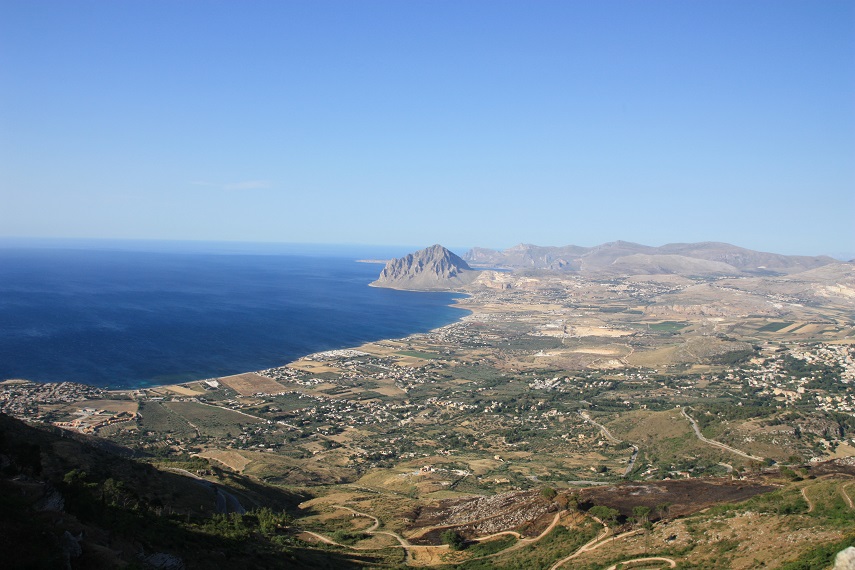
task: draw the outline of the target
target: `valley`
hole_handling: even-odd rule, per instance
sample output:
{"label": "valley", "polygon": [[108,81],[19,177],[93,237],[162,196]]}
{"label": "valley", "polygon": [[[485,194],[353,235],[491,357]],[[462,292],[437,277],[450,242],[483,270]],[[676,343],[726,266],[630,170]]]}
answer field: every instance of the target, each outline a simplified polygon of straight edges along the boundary
{"label": "valley", "polygon": [[[548,261],[552,268],[482,272],[459,278],[453,288],[467,294],[456,303],[470,312],[459,321],[427,333],[309,355],[279,367],[232,376],[136,390],[110,391],[71,384],[45,385],[14,379],[0,384],[1,411],[26,421],[55,426],[174,479],[203,478],[235,501],[207,499],[192,507],[177,499],[159,498],[162,517],[188,528],[216,515],[258,522],[258,509],[270,509],[284,517],[274,530],[248,527],[245,534],[270,552],[289,552],[295,567],[606,568],[636,560],[645,567],[718,568],[804,568],[797,564],[827,550],[830,556],[855,540],[855,284],[853,264],[831,263],[773,275],[738,274],[713,264],[713,274],[680,273],[604,274],[555,269],[585,263]],[[193,568],[189,550],[147,539]]]}

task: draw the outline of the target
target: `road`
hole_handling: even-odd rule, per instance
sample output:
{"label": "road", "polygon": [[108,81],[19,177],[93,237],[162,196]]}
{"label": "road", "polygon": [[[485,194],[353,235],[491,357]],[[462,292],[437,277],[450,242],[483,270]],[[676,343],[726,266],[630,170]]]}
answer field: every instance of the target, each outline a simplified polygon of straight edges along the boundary
{"label": "road", "polygon": [[184,469],[176,468],[167,468],[168,470],[191,478],[199,484],[205,486],[214,490],[215,496],[215,507],[217,512],[223,514],[230,512],[235,512],[239,514],[245,514],[246,510],[237,498],[233,495],[212,482]]}
{"label": "road", "polygon": [[615,570],[618,568],[618,564],[628,564],[638,562],[663,562],[668,564],[670,568],[675,568],[677,564],[675,560],[669,558],[663,557],[642,557],[644,558],[639,558],[627,560],[609,567],[605,570]]}
{"label": "road", "polygon": [[611,543],[604,540],[610,536],[613,536],[612,540],[635,535],[640,533],[643,529],[638,529],[630,531],[617,535],[613,535],[611,528],[603,521],[596,517],[590,516],[595,520],[604,526],[603,531],[596,537],[582,546],[574,552],[566,557],[561,559],[552,565],[549,570],[556,570],[571,560],[586,552],[588,552],[598,548],[605,544]]}
{"label": "road", "polygon": [[814,505],[810,499],[808,497],[805,486],[804,488],[803,486],[800,491],[808,506],[808,513],[812,512],[814,509]]}
{"label": "road", "polygon": [[[380,522],[378,518],[343,505],[332,505],[333,507],[351,511],[354,515],[365,517],[374,521],[371,527],[363,531],[367,534],[382,534],[392,537],[398,541],[400,547],[404,549],[406,557],[406,565],[412,565],[413,559],[413,551],[438,550],[448,550],[448,545],[430,546],[420,546],[412,544],[399,534],[389,531],[376,530],[379,526]],[[525,539],[521,538],[513,545],[499,552],[473,559],[477,560],[505,554],[539,541],[549,534],[559,522],[562,514],[566,511],[559,511],[555,516],[549,526],[537,537]],[[304,533],[314,537],[324,543],[334,545],[353,550],[375,550],[376,547],[366,549],[361,547],[351,546],[338,543],[328,537],[312,531],[300,530]],[[520,534],[513,531],[504,531],[476,539],[476,542],[480,542],[503,535],[512,535],[520,538]]]}
{"label": "road", "polygon": [[[579,413],[582,418],[599,428],[604,437],[610,441],[617,444],[623,443],[623,441],[613,436],[609,430],[603,425],[597,422],[586,412],[580,410]],[[639,449],[635,444],[630,444],[633,449],[633,452],[622,476],[624,478],[628,477],[632,471],[639,453]]]}
{"label": "road", "polygon": [[850,509],[855,509],[855,505],[851,497],[845,489],[853,483],[848,483],[840,486],[840,491],[843,497],[847,503]]}
{"label": "road", "polygon": [[752,455],[722,443],[706,438],[701,432],[696,421],[686,412],[686,408],[681,408],[681,414],[690,422],[695,433],[698,439],[708,444],[725,450],[743,457],[756,461],[763,462],[764,458]]}

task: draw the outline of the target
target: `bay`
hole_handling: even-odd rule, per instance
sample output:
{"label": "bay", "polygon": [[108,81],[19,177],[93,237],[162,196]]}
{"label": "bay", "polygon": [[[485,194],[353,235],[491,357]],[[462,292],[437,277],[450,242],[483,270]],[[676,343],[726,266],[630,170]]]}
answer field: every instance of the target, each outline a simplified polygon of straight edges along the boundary
{"label": "bay", "polygon": [[149,248],[125,244],[117,248],[56,248],[48,246],[0,248],[0,379],[20,378],[44,382],[71,381],[112,388],[128,388],[184,382],[279,366],[310,353],[422,332],[450,323],[467,313],[449,305],[458,295],[446,293],[417,293],[369,287],[383,266],[356,262],[360,252],[373,257],[385,253],[376,249],[322,247],[302,248],[241,247],[237,254],[224,247],[187,247]]}

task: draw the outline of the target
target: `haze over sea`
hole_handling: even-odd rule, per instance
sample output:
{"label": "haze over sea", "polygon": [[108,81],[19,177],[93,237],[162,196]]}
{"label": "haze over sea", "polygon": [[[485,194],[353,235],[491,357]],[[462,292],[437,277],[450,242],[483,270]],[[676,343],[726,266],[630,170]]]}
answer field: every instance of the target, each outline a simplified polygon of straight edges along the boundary
{"label": "haze over sea", "polygon": [[0,249],[0,379],[21,378],[44,382],[71,381],[113,388],[126,388],[182,382],[274,367],[317,351],[355,346],[368,341],[400,337],[449,324],[466,313],[449,305],[456,295],[441,293],[416,293],[369,287],[382,266],[356,262],[357,258],[401,255],[404,251],[349,247],[198,244],[153,244],[126,242],[116,247],[95,243],[60,249],[55,242],[38,244],[4,244]]}

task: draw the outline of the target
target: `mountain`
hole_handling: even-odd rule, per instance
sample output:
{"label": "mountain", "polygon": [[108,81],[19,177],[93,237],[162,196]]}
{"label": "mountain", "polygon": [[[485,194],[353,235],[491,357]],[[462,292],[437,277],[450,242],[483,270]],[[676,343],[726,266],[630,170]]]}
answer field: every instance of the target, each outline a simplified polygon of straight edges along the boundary
{"label": "mountain", "polygon": [[659,247],[655,247],[623,241],[615,241],[592,247],[568,246],[557,247],[522,244],[500,251],[483,248],[474,248],[464,255],[464,259],[475,265],[483,267],[500,267],[518,270],[573,271],[590,274],[675,274],[689,276],[706,276],[785,275],[798,273],[837,263],[833,258],[825,256],[794,256],[755,251],[725,243],[713,242],[667,244]]}
{"label": "mountain", "polygon": [[442,246],[437,244],[388,262],[372,286],[411,290],[448,290],[466,285],[473,281],[479,272],[474,270],[461,258]]}
{"label": "mountain", "polygon": [[[321,568],[365,568],[345,554],[317,550],[309,544],[285,542],[293,532],[290,513],[300,512],[297,505],[308,496],[270,485],[222,469],[200,457],[161,457],[157,462],[102,439],[39,424],[30,425],[0,412],[0,543],[6,553],[4,568],[133,568],[190,569]],[[222,513],[230,508],[217,497],[239,495],[239,500],[258,508],[243,515]]]}

